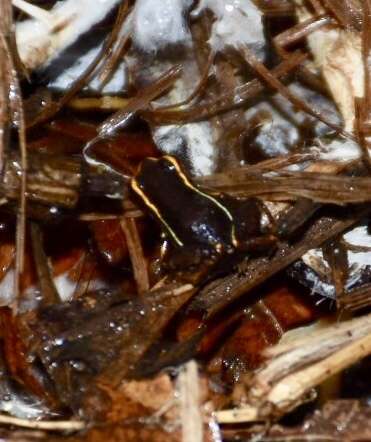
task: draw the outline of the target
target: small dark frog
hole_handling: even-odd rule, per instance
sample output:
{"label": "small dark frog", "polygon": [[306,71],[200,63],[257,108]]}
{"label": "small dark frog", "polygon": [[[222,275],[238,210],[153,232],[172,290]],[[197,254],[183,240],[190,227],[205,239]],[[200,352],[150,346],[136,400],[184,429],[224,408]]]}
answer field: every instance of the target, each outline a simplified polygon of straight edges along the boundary
{"label": "small dark frog", "polygon": [[222,258],[234,256],[240,252],[252,251],[262,247],[271,246],[275,239],[270,235],[263,235],[261,231],[261,220],[262,212],[258,201],[254,199],[240,200],[221,194],[216,195],[199,189],[192,183],[176,159],[170,156],[165,156],[159,159],[151,158],[145,159],[141,164],[138,172],[131,182],[132,188],[156,218],[162,225],[173,246],[169,252],[170,258],[168,262],[175,268],[182,268],[204,264],[214,264]]}

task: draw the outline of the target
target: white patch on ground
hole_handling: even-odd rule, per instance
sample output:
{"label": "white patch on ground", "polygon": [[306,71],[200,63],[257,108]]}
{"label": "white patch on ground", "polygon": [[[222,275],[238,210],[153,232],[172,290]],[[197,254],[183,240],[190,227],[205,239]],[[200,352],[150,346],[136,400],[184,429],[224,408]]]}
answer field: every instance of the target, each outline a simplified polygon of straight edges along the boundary
{"label": "white patch on ground", "polygon": [[267,156],[272,157],[287,154],[294,145],[298,143],[299,139],[299,133],[297,128],[280,114],[269,102],[262,102],[252,107],[245,113],[246,119],[248,121],[255,116],[257,112],[267,112],[268,118],[263,121],[259,127],[257,135],[253,142],[260,147]]}
{"label": "white patch on ground", "polygon": [[186,18],[186,13],[192,4],[192,0],[137,0],[134,10],[133,15],[132,35],[134,44],[140,49],[145,52],[156,52],[171,45],[176,45],[185,41],[189,38],[189,31]]}
{"label": "white patch on ground", "polygon": [[[328,296],[334,293],[334,289],[333,285],[327,283],[321,279],[329,275],[330,269],[326,260],[325,260],[321,249],[313,249],[306,253],[302,258],[305,264],[315,272],[306,272],[306,279],[313,284],[313,292]],[[371,252],[360,252],[348,251],[348,261],[350,270],[350,275],[344,287],[349,288],[356,284],[362,274],[362,272],[367,266],[371,266]],[[371,247],[371,236],[368,232],[367,226],[363,225],[355,228],[344,235],[344,239],[349,243],[356,246]]]}
{"label": "white patch on ground", "polygon": [[54,278],[54,283],[61,299],[63,302],[71,300],[75,291],[77,287],[77,283],[76,282],[71,280],[67,275],[68,274],[62,274]]}
{"label": "white patch on ground", "polygon": [[[154,126],[152,132],[156,144],[160,150],[186,160],[190,166],[191,172],[195,175],[208,175],[215,171],[216,148],[211,126],[208,121],[178,125]],[[157,105],[167,105],[180,102],[187,98],[191,93],[197,83],[199,77],[198,68],[193,59],[185,61],[183,68],[183,74],[166,96],[162,98],[158,101]],[[158,66],[152,66],[150,76],[152,78],[159,77]],[[162,72],[169,68],[165,63],[160,67]]]}
{"label": "white patch on ground", "polygon": [[[64,273],[54,278],[54,283],[58,291],[60,297],[63,302],[71,301],[75,292],[78,287],[78,282],[74,281],[69,278],[68,273]],[[97,279],[92,279],[94,280],[89,281],[88,288],[89,291],[99,290],[100,289],[107,288],[107,284],[101,280]]]}
{"label": "white patch on ground", "polygon": [[[76,62],[70,67],[64,70],[63,73],[51,81],[48,86],[57,90],[67,90],[73,82],[84,72],[97,55],[101,48],[101,46],[92,49],[80,57],[77,57]],[[104,94],[114,94],[124,92],[126,89],[128,79],[127,78],[127,69],[126,65],[123,61],[118,67],[114,74],[101,91]],[[95,92],[100,91],[101,84],[98,74],[92,80],[87,87],[88,91]]]}
{"label": "white patch on ground", "polygon": [[212,11],[217,19],[213,25],[211,36],[209,43],[215,51],[222,51],[226,46],[238,47],[242,45],[247,45],[261,51],[265,45],[261,11],[255,6],[251,0],[200,0],[198,7],[193,13],[194,16],[199,15],[203,10],[208,9]]}
{"label": "white patch on ground", "polygon": [[[306,104],[320,112],[322,112],[332,123],[340,126],[342,122],[342,119],[333,102],[324,96],[297,82],[293,82],[288,87],[291,92],[303,100]],[[304,112],[298,112],[297,108],[288,100],[280,94],[276,93],[273,97],[272,100],[283,113],[287,121],[291,120],[298,125],[306,124],[309,122],[313,123],[314,127],[314,134],[317,136],[322,136],[333,130],[319,120],[311,116]]]}
{"label": "white patch on ground", "polygon": [[[62,302],[70,301],[77,287],[77,282],[72,280],[68,277],[68,273],[64,273],[54,278],[54,282]],[[9,306],[14,300],[14,270],[10,269],[3,278],[0,283],[0,306]],[[29,286],[22,295],[20,310],[25,311],[31,310],[37,307],[37,303],[40,301],[42,296],[38,288],[34,286]],[[89,282],[88,287],[89,291],[98,290],[103,288],[107,288],[107,284],[99,279],[94,279]]]}
{"label": "white patch on ground", "polygon": [[[359,246],[367,247],[371,247],[371,236],[368,232],[367,226],[361,226],[357,227],[344,235],[345,240],[351,244]],[[371,266],[371,252],[357,252],[349,251],[348,256],[349,264],[352,266],[356,266],[357,269],[367,266]]]}
{"label": "white patch on ground", "polygon": [[[335,289],[333,284],[329,283],[330,268],[329,267],[327,261],[324,260],[322,250],[320,249],[313,249],[309,251],[302,257],[305,267],[299,269],[303,272],[303,277],[306,283],[308,283],[311,288],[312,294],[319,294],[328,298],[335,298]],[[296,264],[294,264],[295,269]]]}
{"label": "white patch on ground", "polygon": [[120,3],[120,0],[64,0],[56,3],[49,13],[50,19],[50,23],[45,23],[35,19],[31,19],[16,23],[16,37],[19,54],[21,59],[27,68],[32,69],[38,68],[55,58],[66,48],[71,45],[77,40],[79,36],[85,33],[97,23],[103,20],[108,13],[117,5]]}
{"label": "white patch on ground", "polygon": [[164,152],[171,154],[175,154],[187,159],[192,164],[192,172],[196,175],[206,175],[211,174],[214,170],[214,145],[209,124],[205,122],[201,123],[193,123],[182,126],[165,126],[157,128],[154,132],[154,139],[157,146]]}
{"label": "white patch on ground", "polygon": [[47,408],[44,403],[34,396],[19,392],[20,391],[14,391],[14,389],[8,380],[9,379],[3,378],[0,381],[0,410],[11,415],[22,419],[37,420],[49,414]]}
{"label": "white patch on ground", "polygon": [[335,294],[335,289],[333,285],[326,282],[320,279],[316,273],[310,268],[306,268],[309,269],[305,271],[305,279],[312,285],[312,289],[311,290],[312,294],[320,294],[328,298],[334,298]]}
{"label": "white patch on ground", "polygon": [[10,305],[13,301],[14,297],[14,271],[11,269],[7,271],[7,272],[3,278],[0,282],[0,306],[6,306]]}
{"label": "white patch on ground", "polygon": [[319,154],[319,158],[325,160],[336,161],[341,162],[345,162],[357,159],[361,157],[361,152],[360,148],[357,143],[351,140],[347,139],[343,139],[337,138],[326,144],[318,140],[317,142],[317,146],[313,147],[313,150]]}
{"label": "white patch on ground", "polygon": [[[257,112],[264,112],[270,117],[262,122],[258,129],[258,133],[254,141],[269,157],[288,154],[293,147],[295,147],[300,140],[300,135],[299,126],[309,123],[313,123],[315,135],[321,136],[327,133],[330,129],[326,125],[303,112],[298,112],[290,102],[279,94],[275,94],[270,101],[263,101],[252,107],[245,113],[247,121],[254,117]],[[334,105],[327,99],[321,95],[297,83],[292,83],[289,87],[290,90],[303,100],[317,109],[325,113],[327,117],[332,116],[332,121],[336,124],[340,124],[341,120]]]}

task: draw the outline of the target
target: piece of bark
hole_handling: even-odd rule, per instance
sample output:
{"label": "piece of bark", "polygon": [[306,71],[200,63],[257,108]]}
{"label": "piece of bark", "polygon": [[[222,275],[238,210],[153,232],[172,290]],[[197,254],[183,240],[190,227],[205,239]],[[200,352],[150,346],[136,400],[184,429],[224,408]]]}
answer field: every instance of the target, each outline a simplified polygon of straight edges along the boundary
{"label": "piece of bark", "polygon": [[[86,405],[84,412],[93,413],[99,412],[90,406],[97,396],[96,382],[101,382],[114,388],[118,386],[123,379],[136,376],[139,364],[146,351],[155,343],[168,323],[176,312],[192,295],[192,286],[189,286],[166,288],[151,292],[140,299],[133,300],[121,293],[103,292],[92,293],[70,303],[53,306],[42,310],[33,321],[25,319],[24,338],[40,358],[54,383],[55,387],[62,402],[76,410]],[[100,395],[98,391],[98,403]]]}

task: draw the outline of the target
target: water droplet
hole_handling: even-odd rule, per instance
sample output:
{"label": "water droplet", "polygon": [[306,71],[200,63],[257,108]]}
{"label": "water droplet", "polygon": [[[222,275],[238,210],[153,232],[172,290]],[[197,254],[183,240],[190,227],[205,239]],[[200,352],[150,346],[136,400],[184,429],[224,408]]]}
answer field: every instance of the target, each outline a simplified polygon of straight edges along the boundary
{"label": "water droplet", "polygon": [[54,340],[54,344],[57,346],[62,346],[64,342],[65,341],[61,338],[57,338]]}
{"label": "water droplet", "polygon": [[77,371],[81,372],[85,370],[87,368],[85,363],[81,361],[76,360],[72,360],[71,362],[70,360],[70,365]]}

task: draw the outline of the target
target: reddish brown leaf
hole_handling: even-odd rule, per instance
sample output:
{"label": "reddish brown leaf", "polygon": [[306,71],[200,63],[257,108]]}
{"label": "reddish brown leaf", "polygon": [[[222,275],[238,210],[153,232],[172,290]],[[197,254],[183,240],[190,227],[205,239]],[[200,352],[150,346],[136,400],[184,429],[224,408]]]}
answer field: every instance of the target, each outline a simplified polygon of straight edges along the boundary
{"label": "reddish brown leaf", "polygon": [[222,352],[222,356],[225,373],[226,378],[230,381],[239,377],[241,372],[257,368],[263,360],[262,351],[268,346],[273,345],[279,341],[284,332],[291,329],[305,324],[315,319],[318,315],[315,308],[302,296],[286,286],[282,286],[264,297],[263,300],[258,302],[249,309],[245,319],[241,325],[234,333],[225,345]]}
{"label": "reddish brown leaf", "polygon": [[[159,153],[149,133],[143,131],[139,132],[132,132],[118,134],[113,140],[106,140],[96,143],[92,149],[92,153],[101,161],[106,162],[122,172],[128,174],[132,174],[140,161],[149,156],[158,156]],[[57,120],[50,124],[50,128],[58,134],[71,137],[81,142],[85,143],[92,139],[96,136],[96,129],[93,125],[75,120]]]}
{"label": "reddish brown leaf", "polygon": [[5,242],[0,245],[0,282],[11,266],[13,262],[15,254],[15,244],[12,242]]}
{"label": "reddish brown leaf", "polygon": [[128,249],[126,239],[121,227],[120,221],[116,219],[110,220],[101,220],[95,221],[90,224],[98,249],[101,254],[109,264],[116,265],[118,264],[128,257]]}
{"label": "reddish brown leaf", "polygon": [[[137,381],[130,381],[122,383],[118,388],[113,389],[110,385],[99,382],[98,387],[105,392],[110,399],[111,406],[108,411],[105,417],[105,421],[111,423],[118,423],[130,418],[150,416],[164,409],[167,417],[174,417],[174,411],[171,403],[174,399],[175,394],[174,387],[168,374],[160,374],[156,378]],[[165,410],[166,405],[170,406]]]}
{"label": "reddish brown leaf", "polygon": [[13,316],[11,310],[6,307],[0,309],[0,321],[2,332],[4,355],[7,367],[11,375],[27,388],[30,391],[40,397],[49,397],[49,395],[33,372],[32,365],[27,360],[27,350],[20,336],[20,332],[18,326],[18,322],[17,318]]}

